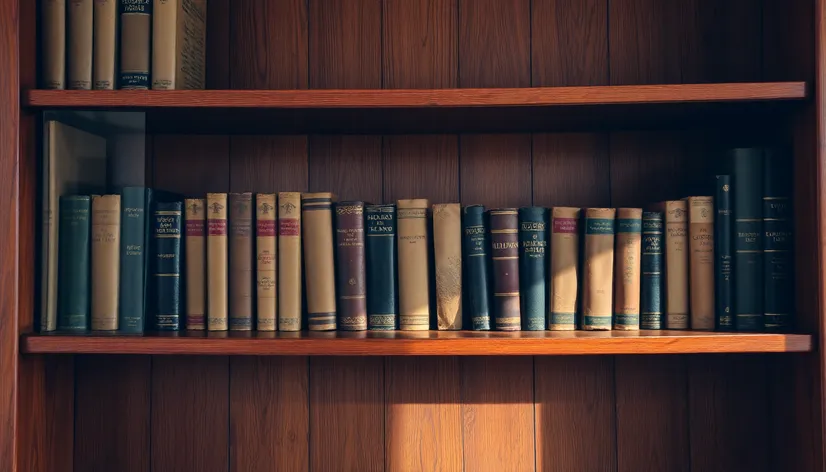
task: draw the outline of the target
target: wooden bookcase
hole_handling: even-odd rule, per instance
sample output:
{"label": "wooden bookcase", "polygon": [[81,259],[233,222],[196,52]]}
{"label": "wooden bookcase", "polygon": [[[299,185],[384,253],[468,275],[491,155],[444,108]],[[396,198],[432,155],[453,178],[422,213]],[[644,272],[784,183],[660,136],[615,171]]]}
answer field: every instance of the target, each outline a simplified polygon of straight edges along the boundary
{"label": "wooden bookcase", "polygon": [[[824,471],[824,461],[824,309],[825,173],[826,0],[208,0],[207,90],[164,92],[79,92],[38,90],[38,1],[0,0],[0,242],[0,470],[25,471],[469,471]],[[146,113],[146,184],[191,195],[214,191],[333,191],[342,198],[380,202],[412,197],[490,205],[640,206],[655,201],[707,192],[725,147],[783,143],[793,150],[789,165],[795,169],[796,329],[794,334],[656,333],[269,333],[125,337],[37,335],[37,171],[41,113],[48,110],[138,111]]]}

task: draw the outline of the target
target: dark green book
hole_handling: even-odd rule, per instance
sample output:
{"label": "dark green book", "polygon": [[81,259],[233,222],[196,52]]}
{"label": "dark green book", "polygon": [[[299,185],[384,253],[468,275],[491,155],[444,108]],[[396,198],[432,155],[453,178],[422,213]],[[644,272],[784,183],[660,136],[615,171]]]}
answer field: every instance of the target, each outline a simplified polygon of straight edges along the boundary
{"label": "dark green book", "polygon": [[546,326],[547,300],[547,268],[548,264],[547,233],[547,209],[540,207],[519,208],[519,241],[520,287],[522,318],[522,329],[532,331],[544,330]]}
{"label": "dark green book", "polygon": [[664,217],[662,212],[644,212],[642,216],[642,244],[641,267],[641,308],[640,329],[657,330],[663,329],[663,312],[662,295],[663,277]]}
{"label": "dark green book", "polygon": [[715,262],[715,315],[716,329],[720,331],[733,331],[735,327],[733,312],[732,279],[732,234],[731,179],[730,175],[717,175],[714,202],[716,215],[714,224],[715,238],[714,242]]}
{"label": "dark green book", "polygon": [[65,196],[60,198],[59,208],[58,289],[58,330],[87,330],[89,326],[90,312],[91,216],[91,198],[87,196]]}
{"label": "dark green book", "polygon": [[183,313],[182,300],[181,244],[182,240],[182,202],[155,202],[153,209],[153,238],[154,260],[153,268],[155,305],[154,314],[154,328],[160,331],[178,331],[180,327],[180,319]]}
{"label": "dark green book", "polygon": [[464,287],[465,293],[464,310],[472,330],[490,330],[491,313],[490,306],[490,293],[489,289],[490,279],[487,235],[488,233],[484,206],[478,205],[472,205],[463,207],[463,253]]}
{"label": "dark green book", "polygon": [[786,332],[790,330],[793,324],[794,301],[793,282],[794,278],[793,251],[793,209],[791,200],[792,186],[792,162],[788,157],[776,150],[769,150],[765,152],[764,175],[763,211],[764,287],[764,321],[766,331]]}
{"label": "dark green book", "polygon": [[119,303],[119,330],[128,333],[143,333],[146,308],[145,303],[146,284],[147,224],[147,195],[148,189],[144,187],[124,187],[121,192],[121,241]]}
{"label": "dark green book", "polygon": [[366,277],[367,299],[368,330],[395,330],[397,323],[397,294],[396,275],[397,267],[396,238],[397,230],[396,207],[393,203],[385,205],[365,205],[366,222]]}
{"label": "dark green book", "polygon": [[732,166],[734,211],[734,231],[733,246],[735,255],[733,269],[735,326],[738,331],[762,331],[764,327],[763,294],[763,231],[762,227],[763,211],[763,151],[758,148],[738,148],[730,151]]}

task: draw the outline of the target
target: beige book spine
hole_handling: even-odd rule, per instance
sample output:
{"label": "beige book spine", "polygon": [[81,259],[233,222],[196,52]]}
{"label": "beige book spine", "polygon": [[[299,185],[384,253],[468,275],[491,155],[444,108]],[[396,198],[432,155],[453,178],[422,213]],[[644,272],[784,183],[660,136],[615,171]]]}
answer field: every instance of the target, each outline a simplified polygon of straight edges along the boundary
{"label": "beige book spine", "polygon": [[153,0],[152,24],[152,34],[153,38],[151,76],[153,90],[174,90],[176,79],[176,51],[178,47],[176,39],[182,0]]}
{"label": "beige book spine", "polygon": [[278,196],[278,263],[277,267],[278,291],[277,301],[278,307],[278,331],[299,331],[301,327],[302,301],[302,255],[301,194],[297,192],[280,192]]}
{"label": "beige book spine", "polygon": [[207,330],[212,331],[226,331],[228,327],[228,251],[227,228],[227,193],[207,193],[207,267],[208,271],[207,280]]}
{"label": "beige book spine", "polygon": [[67,59],[68,69],[68,79],[69,89],[76,90],[90,90],[92,86],[93,40],[94,25],[93,20],[93,0],[69,0],[68,11],[68,55]]}
{"label": "beige book spine", "polygon": [[159,90],[192,89],[203,89],[205,80],[205,44],[206,0],[154,0],[153,21],[153,45],[162,45],[162,47],[152,47],[152,89]]}
{"label": "beige book spine", "polygon": [[206,222],[205,217],[206,203],[205,199],[185,199],[185,224],[186,286],[186,330],[205,330],[206,304],[206,251],[205,230]]}
{"label": "beige book spine", "polygon": [[232,193],[228,194],[229,210],[229,304],[229,329],[236,331],[248,331],[253,329],[254,273],[253,259],[254,255],[254,232],[253,228],[254,204],[252,193]]}
{"label": "beige book spine", "polygon": [[115,77],[117,42],[117,26],[118,22],[117,13],[118,0],[94,0],[94,26],[93,49],[93,88],[99,90],[113,90],[115,86]]}
{"label": "beige book spine", "polygon": [[617,213],[614,288],[614,324],[614,330],[635,331],[640,329],[641,261],[642,231],[642,209],[634,208],[618,208]]}
{"label": "beige book spine", "polygon": [[302,195],[302,210],[304,249],[304,257],[306,277],[308,329],[312,331],[320,331],[335,330],[337,326],[336,319],[336,305],[334,251],[334,246],[332,216],[332,204],[335,197],[330,193],[308,193]]}
{"label": "beige book spine", "polygon": [[698,330],[713,330],[715,325],[714,268],[714,209],[712,197],[708,196],[688,197],[687,201],[689,212],[690,284],[690,311],[691,329]]}
{"label": "beige book spine", "polygon": [[256,194],[256,249],[257,253],[256,262],[257,297],[257,330],[262,331],[274,331],[277,326],[277,278],[276,265],[277,255],[276,232],[276,194]]}
{"label": "beige book spine", "polygon": [[582,330],[612,330],[612,314],[614,243],[616,209],[610,208],[587,208],[585,212],[584,264],[582,304]]}
{"label": "beige book spine", "polygon": [[432,208],[433,214],[433,221],[437,314],[437,326],[439,330],[462,330],[462,243],[461,206],[457,203],[451,204],[434,204]]}
{"label": "beige book spine", "polygon": [[121,202],[119,195],[92,196],[92,219],[91,223],[92,249],[92,279],[91,330],[118,330],[119,271]]}
{"label": "beige book spine", "polygon": [[687,202],[684,200],[666,201],[664,207],[666,232],[665,237],[665,255],[666,277],[665,295],[666,301],[666,329],[689,329],[688,254],[688,225]]}
{"label": "beige book spine", "polygon": [[152,17],[148,3],[136,2],[135,4],[123,5],[120,14],[120,53],[119,57],[120,67],[118,78],[118,87],[122,89],[134,89],[147,90],[151,85],[149,77],[151,63]]}
{"label": "beige book spine", "polygon": [[579,279],[579,224],[581,212],[580,208],[556,207],[551,210],[551,253],[550,262],[551,272],[549,285],[550,295],[548,326],[548,330],[570,331],[576,329],[577,298]]}
{"label": "beige book spine", "polygon": [[42,77],[41,81],[43,88],[65,90],[66,62],[66,0],[42,0],[41,12],[42,18],[41,25],[42,31],[41,35],[42,45]]}
{"label": "beige book spine", "polygon": [[399,299],[399,326],[401,330],[428,330],[430,317],[429,297],[429,268],[427,222],[427,210],[430,203],[425,199],[414,199],[410,200],[397,200],[397,221]]}
{"label": "beige book spine", "polygon": [[59,201],[55,175],[57,156],[56,143],[57,137],[54,130],[54,122],[49,122],[44,127],[44,148],[48,150],[48,156],[43,158],[42,179],[43,184],[42,191],[42,254],[40,324],[41,331],[55,331],[57,324],[58,243]]}

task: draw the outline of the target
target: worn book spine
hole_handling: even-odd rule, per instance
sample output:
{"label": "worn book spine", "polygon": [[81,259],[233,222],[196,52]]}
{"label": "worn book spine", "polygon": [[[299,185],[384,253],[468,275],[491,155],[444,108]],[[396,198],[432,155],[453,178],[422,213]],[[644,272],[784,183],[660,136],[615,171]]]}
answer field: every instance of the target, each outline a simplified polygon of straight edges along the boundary
{"label": "worn book spine", "polygon": [[689,212],[690,284],[690,308],[691,330],[713,330],[715,326],[714,277],[714,215],[713,198],[709,196],[687,197]]}
{"label": "worn book spine", "polygon": [[764,158],[762,150],[758,148],[738,148],[730,151],[733,174],[734,233],[733,246],[735,254],[733,271],[735,324],[737,331],[762,331],[764,327],[763,293],[764,287],[763,254],[763,172]]}
{"label": "worn book spine", "polygon": [[337,286],[338,300],[337,306],[338,316],[338,329],[344,331],[359,331],[367,329],[367,298],[364,217],[364,202],[358,201],[348,201],[335,204],[336,258]]}
{"label": "worn book spine", "polygon": [[612,307],[615,223],[616,209],[610,208],[587,208],[585,212],[585,223],[582,304],[582,330],[611,330],[612,324]]}
{"label": "worn book spine", "polygon": [[666,308],[666,329],[689,329],[689,300],[688,225],[687,202],[683,199],[673,201],[666,201],[663,205],[666,231],[665,238],[665,258],[666,280],[665,290]]}
{"label": "worn book spine", "polygon": [[115,89],[116,73],[116,55],[118,39],[117,31],[118,19],[117,13],[119,0],[94,0],[93,77],[93,88],[97,90],[111,90]]}
{"label": "worn book spine", "polygon": [[41,80],[41,87],[45,89],[65,89],[66,67],[66,0],[43,0],[41,4],[41,26],[42,58],[41,69],[42,73]]}
{"label": "worn book spine", "polygon": [[159,331],[180,331],[180,320],[183,309],[182,304],[181,281],[182,275],[181,270],[182,202],[156,202],[154,209],[154,242],[155,262],[153,274],[155,279],[154,292],[155,299],[154,326]]}
{"label": "worn book spine", "polygon": [[398,225],[399,315],[399,326],[401,330],[428,330],[430,317],[429,265],[427,216],[429,204],[427,199],[413,199],[397,201]]}
{"label": "worn book spine", "polygon": [[94,11],[93,0],[69,0],[67,13],[68,25],[68,53],[67,58],[68,80],[68,88],[72,90],[92,90],[93,38],[94,25],[93,21]]}
{"label": "worn book spine", "polygon": [[648,330],[663,330],[663,312],[662,297],[663,275],[663,235],[664,231],[663,212],[643,212],[642,219],[641,294],[641,305],[640,328]]}
{"label": "worn book spine", "polygon": [[120,195],[92,196],[92,220],[91,224],[92,250],[92,278],[91,329],[109,331],[118,329],[119,274],[120,258],[120,230],[121,202]]}
{"label": "worn book spine", "polygon": [[519,245],[520,287],[522,322],[522,329],[531,331],[546,330],[547,299],[547,267],[548,263],[547,254],[547,209],[538,207],[519,208]]}
{"label": "worn book spine", "polygon": [[276,194],[256,194],[256,270],[257,292],[257,331],[275,331],[277,326],[277,273],[276,268],[277,254],[276,213],[277,209],[276,202]]}
{"label": "worn book spine", "polygon": [[735,327],[733,312],[732,276],[732,232],[731,179],[729,175],[716,175],[716,181],[714,203],[716,213],[714,222],[715,282],[715,319],[716,329],[720,331],[733,331]]}
{"label": "worn book spine", "polygon": [[301,206],[301,194],[297,192],[280,192],[278,196],[278,263],[277,267],[278,291],[277,301],[278,305],[278,331],[299,331],[301,327],[302,303],[302,287]]}
{"label": "worn book spine", "polygon": [[156,90],[203,89],[205,80],[206,0],[154,0],[153,21],[153,40],[152,61],[152,88]]}
{"label": "worn book spine", "polygon": [[463,242],[465,282],[464,287],[466,295],[464,305],[472,330],[482,330],[486,331],[491,329],[490,286],[488,226],[484,206],[480,205],[470,205],[463,208],[464,217],[462,222],[464,231]]}
{"label": "worn book spine", "polygon": [[461,330],[463,326],[462,279],[462,237],[461,206],[457,203],[432,205],[435,266],[437,327],[440,330]]}
{"label": "worn book spine", "polygon": [[517,331],[521,329],[521,314],[519,285],[519,222],[517,209],[513,208],[491,209],[489,213],[491,238],[492,270],[494,293],[494,322],[497,330],[512,331]]}
{"label": "worn book spine", "polygon": [[185,200],[185,225],[186,299],[186,330],[204,330],[206,326],[206,276],[207,272],[205,230],[206,200],[194,198]]}
{"label": "worn book spine", "polygon": [[764,293],[764,322],[766,331],[787,332],[793,327],[794,301],[793,210],[791,199],[793,185],[792,166],[791,159],[776,150],[767,150],[765,154],[763,205]]}
{"label": "worn book spine", "polygon": [[365,205],[366,233],[366,287],[368,295],[367,300],[368,330],[395,330],[397,323],[397,298],[396,275],[397,262],[396,245],[397,230],[396,215],[396,207],[393,203],[385,205]]}
{"label": "worn book spine", "polygon": [[89,328],[90,308],[90,284],[91,244],[91,198],[87,196],[65,196],[60,198],[59,225],[58,278],[60,282],[58,289],[58,307],[57,330],[85,330]]}
{"label": "worn book spine", "polygon": [[253,273],[254,235],[252,227],[254,210],[252,193],[233,193],[229,194],[229,293],[229,329],[236,331],[250,331],[253,326],[253,296],[254,277]]}
{"label": "worn book spine", "polygon": [[227,228],[227,193],[208,193],[206,201],[207,235],[207,327],[208,331],[226,331],[228,327],[228,251]]}
{"label": "worn book spine", "polygon": [[640,330],[641,265],[642,231],[642,209],[636,208],[618,208],[616,215],[616,237],[614,287],[614,330]]}
{"label": "worn book spine", "polygon": [[330,193],[308,193],[301,196],[304,246],[304,263],[306,275],[308,326],[310,331],[322,331],[337,330],[337,313],[335,281],[334,249],[332,207],[334,196]]}
{"label": "worn book spine", "polygon": [[152,12],[152,0],[120,0],[121,4],[120,15],[120,52],[119,89],[148,89],[150,85],[150,67]]}
{"label": "worn book spine", "polygon": [[145,206],[147,201],[145,187],[125,187],[121,193],[122,212],[121,217],[120,282],[119,318],[118,323],[120,331],[128,333],[139,333],[144,330],[146,309],[145,304],[146,258],[147,244],[145,240],[148,210]]}
{"label": "worn book spine", "polygon": [[577,312],[580,274],[579,261],[580,227],[581,209],[568,207],[556,207],[551,210],[551,240],[548,323],[547,328],[551,330],[566,331],[575,330],[577,325]]}

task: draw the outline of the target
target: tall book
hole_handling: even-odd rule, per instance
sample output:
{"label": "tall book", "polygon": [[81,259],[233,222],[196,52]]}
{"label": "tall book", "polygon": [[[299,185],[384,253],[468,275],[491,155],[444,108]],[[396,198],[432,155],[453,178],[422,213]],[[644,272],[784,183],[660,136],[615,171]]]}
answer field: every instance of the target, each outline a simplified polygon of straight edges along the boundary
{"label": "tall book", "polygon": [[763,297],[760,295],[764,289],[763,252],[763,172],[764,158],[762,150],[758,148],[736,148],[729,152],[733,171],[734,231],[733,247],[735,254],[733,269],[735,322],[736,329],[740,331],[762,331],[764,327]]}
{"label": "tall book", "polygon": [[206,198],[207,242],[207,327],[208,331],[226,331],[228,327],[228,251],[227,228],[227,193],[208,193]]}
{"label": "tall book", "polygon": [[491,209],[489,213],[491,238],[492,270],[494,293],[494,320],[496,329],[506,331],[517,331],[521,329],[521,314],[519,285],[519,225],[518,212],[516,208]]}
{"label": "tall book", "polygon": [[248,331],[253,328],[253,288],[254,284],[253,267],[253,258],[254,248],[252,223],[254,210],[252,193],[229,193],[229,242],[229,330]]}
{"label": "tall book", "polygon": [[794,301],[793,216],[793,210],[791,198],[793,183],[791,159],[777,150],[765,150],[763,202],[764,294],[764,322],[766,331],[788,332],[793,325]]}
{"label": "tall book", "polygon": [[118,6],[119,0],[94,0],[94,26],[93,49],[93,88],[97,90],[114,90],[116,81],[116,60],[118,37],[117,31],[118,19]]}
{"label": "tall book", "polygon": [[121,237],[120,260],[119,316],[118,325],[120,331],[128,333],[139,333],[143,331],[145,324],[147,280],[146,253],[149,247],[146,240],[149,210],[146,206],[149,200],[148,195],[149,190],[145,187],[126,187],[121,190]]}
{"label": "tall book", "polygon": [[91,245],[92,259],[91,282],[92,295],[91,312],[91,330],[113,331],[118,329],[119,275],[120,258],[121,202],[121,195],[103,195],[92,197]]}
{"label": "tall book", "polygon": [[394,203],[384,205],[365,205],[366,227],[366,280],[368,296],[367,300],[368,330],[396,330],[398,312],[396,279],[397,267],[396,239],[397,235],[396,207]]}
{"label": "tall book", "polygon": [[207,4],[206,0],[154,0],[153,16],[152,83],[152,90],[203,89],[205,84],[206,10]]}
{"label": "tall book", "polygon": [[464,228],[463,241],[465,282],[463,286],[466,294],[464,308],[471,325],[471,330],[491,330],[490,287],[488,227],[484,205],[470,205],[464,207],[463,230]]}
{"label": "tall book", "polygon": [[614,330],[640,330],[641,269],[642,229],[642,209],[636,208],[618,208],[616,215],[616,236],[614,286]]}
{"label": "tall book", "polygon": [[90,226],[91,218],[91,198],[87,196],[65,196],[60,198],[60,232],[59,239],[60,253],[58,265],[61,283],[59,287],[57,328],[61,330],[88,330],[90,314],[90,294],[91,234]]}
{"label": "tall book", "polygon": [[67,50],[68,88],[72,90],[92,90],[93,54],[93,34],[94,30],[93,17],[94,8],[92,0],[69,0],[67,11],[68,32],[67,37]]}
{"label": "tall book", "polygon": [[548,330],[568,331],[577,329],[576,319],[578,300],[580,274],[579,261],[580,225],[581,212],[580,208],[560,207],[554,207],[551,211],[551,243],[550,268]]}
{"label": "tall book", "polygon": [[615,225],[616,209],[610,208],[586,208],[585,213],[584,250],[582,304],[582,330],[611,330],[612,324],[612,307]]}
{"label": "tall book", "polygon": [[368,325],[367,311],[366,266],[364,220],[364,202],[358,201],[348,201],[335,204],[336,258],[337,287],[338,299],[337,307],[338,315],[338,328],[343,331],[357,331],[366,330]]}
{"label": "tall book", "polygon": [[278,331],[299,331],[301,327],[302,301],[302,267],[301,260],[302,256],[301,237],[301,194],[297,192],[280,192],[278,196],[278,276]]}
{"label": "tall book", "polygon": [[41,41],[42,45],[41,80],[41,87],[47,89],[65,89],[66,68],[66,0],[42,0],[41,5]]}
{"label": "tall book", "polygon": [[304,265],[306,273],[307,307],[308,328],[312,331],[327,331],[336,329],[336,299],[332,207],[334,196],[330,193],[306,193],[301,196],[304,246]]}
{"label": "tall book", "polygon": [[186,315],[185,325],[187,330],[204,330],[206,326],[206,279],[207,275],[205,229],[206,203],[205,199],[194,198],[185,200],[185,238],[184,245],[185,249]]}
{"label": "tall book", "polygon": [[182,202],[155,202],[153,213],[154,240],[153,245],[155,254],[154,263],[154,287],[153,294],[155,298],[154,327],[160,331],[180,331],[180,320],[183,309],[181,305],[182,296],[181,289],[181,272]]}
{"label": "tall book", "polygon": [[457,203],[432,205],[435,266],[437,329],[442,330],[461,330],[463,326],[462,281],[462,237],[461,206]]}
{"label": "tall book", "polygon": [[714,217],[713,198],[709,196],[687,197],[689,212],[690,284],[690,300],[691,328],[695,330],[713,330],[715,326],[714,277]]}
{"label": "tall book", "polygon": [[149,89],[150,83],[150,65],[152,14],[152,0],[120,0],[121,5],[120,14],[120,52],[119,89]]}
{"label": "tall book", "polygon": [[398,226],[398,266],[399,288],[399,329],[404,330],[429,330],[430,311],[429,268],[427,214],[429,203],[426,199],[397,200]]}
{"label": "tall book", "polygon": [[732,255],[731,251],[732,241],[732,230],[731,179],[729,175],[716,175],[714,204],[716,213],[714,224],[714,232],[715,270],[714,274],[715,288],[715,319],[716,329],[720,331],[733,331],[735,327],[733,312],[732,278]]}
{"label": "tall book", "polygon": [[666,279],[665,291],[666,305],[666,329],[689,329],[689,303],[688,220],[687,202],[683,199],[674,201],[667,201],[662,204],[664,214],[666,231],[665,238],[665,257]]}
{"label": "tall book", "polygon": [[519,208],[519,240],[520,288],[522,320],[522,329],[532,331],[542,330],[546,329],[547,297],[547,229],[547,209],[540,207]]}
{"label": "tall book", "polygon": [[258,193],[256,197],[256,250],[257,314],[257,331],[275,331],[277,326],[277,284],[276,271],[277,253],[276,214],[277,210],[275,194]]}
{"label": "tall book", "polygon": [[659,212],[643,212],[642,217],[641,295],[640,320],[640,328],[648,330],[663,330],[663,314],[662,297],[663,275],[663,234],[664,230],[663,213]]}

